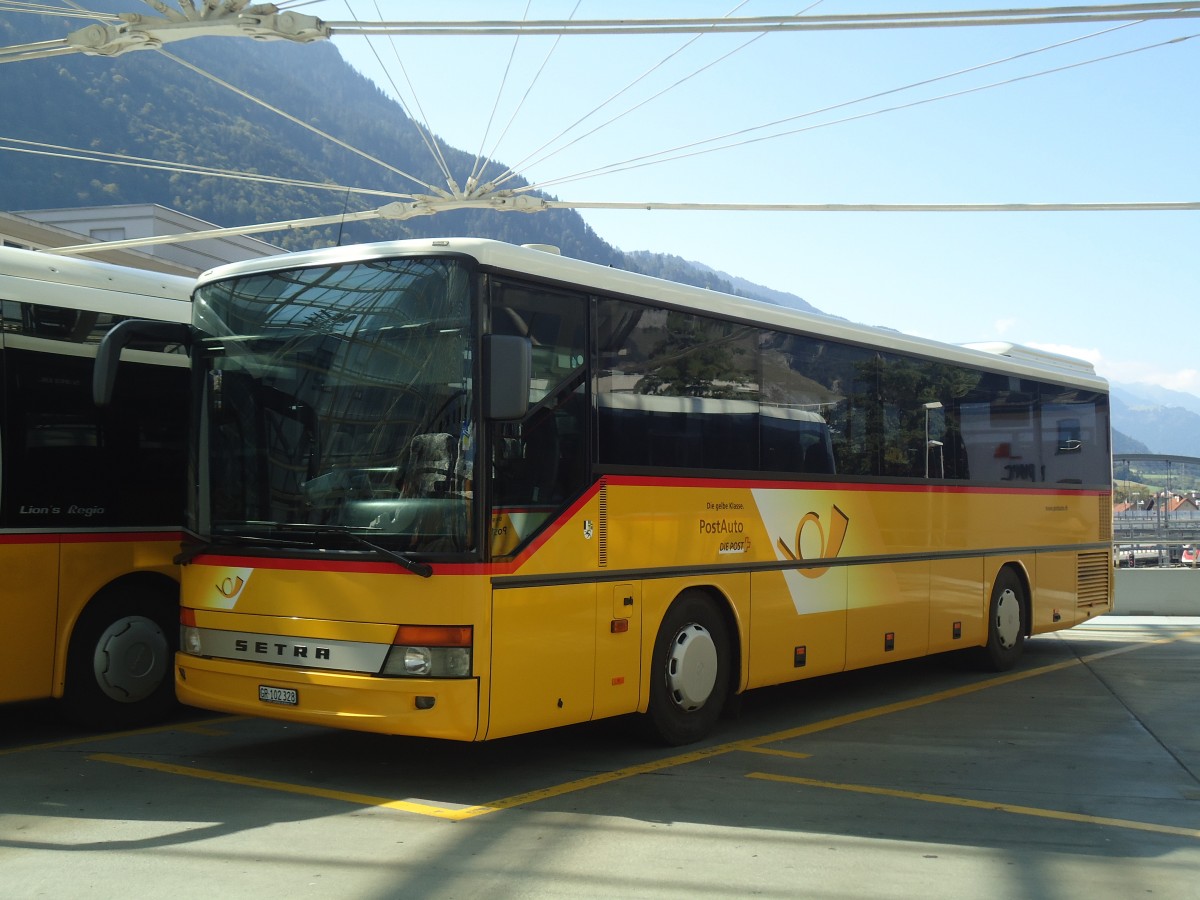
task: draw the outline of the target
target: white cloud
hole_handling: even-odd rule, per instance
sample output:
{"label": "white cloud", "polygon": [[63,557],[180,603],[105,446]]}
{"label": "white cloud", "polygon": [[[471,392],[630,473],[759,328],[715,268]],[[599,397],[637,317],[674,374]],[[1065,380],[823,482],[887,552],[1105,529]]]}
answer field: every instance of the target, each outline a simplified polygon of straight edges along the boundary
{"label": "white cloud", "polygon": [[1200,369],[1181,369],[1165,370],[1152,364],[1143,362],[1106,361],[1097,369],[1101,374],[1112,381],[1129,384],[1136,383],[1153,384],[1167,389],[1200,395]]}
{"label": "white cloud", "polygon": [[1105,357],[1099,349],[1078,347],[1064,344],[1030,343],[1030,347],[1089,361],[1096,369],[1098,374],[1111,381],[1126,384],[1146,383],[1172,390],[1200,395],[1200,369],[1191,368],[1179,369],[1167,369],[1156,363],[1143,361],[1115,360]]}
{"label": "white cloud", "polygon": [[1091,362],[1099,376],[1121,384],[1151,384],[1174,391],[1183,391],[1200,396],[1200,371],[1193,368],[1173,368],[1166,370],[1152,362],[1106,359],[1098,350],[1064,346],[1064,344],[1031,344],[1031,346],[1054,353],[1061,353]]}
{"label": "white cloud", "polygon": [[1016,318],[1002,318],[994,321],[992,326],[993,332],[996,336],[1002,336],[1009,332],[1017,323]]}
{"label": "white cloud", "polygon": [[1164,386],[1174,390],[1186,391],[1193,393],[1200,393],[1200,371],[1193,369],[1185,369],[1170,375],[1164,375],[1161,382]]}

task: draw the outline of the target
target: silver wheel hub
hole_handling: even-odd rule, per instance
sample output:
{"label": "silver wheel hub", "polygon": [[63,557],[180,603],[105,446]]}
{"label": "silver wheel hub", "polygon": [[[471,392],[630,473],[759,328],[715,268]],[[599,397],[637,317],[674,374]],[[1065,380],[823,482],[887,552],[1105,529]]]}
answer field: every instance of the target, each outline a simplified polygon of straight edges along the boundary
{"label": "silver wheel hub", "polygon": [[693,623],[685,626],[677,633],[673,641],[667,663],[667,685],[676,706],[685,711],[691,711],[701,708],[710,697],[716,682],[718,663],[717,649],[711,634],[700,625]]}
{"label": "silver wheel hub", "polygon": [[1009,649],[1016,645],[1019,636],[1021,619],[1020,602],[1015,593],[1010,589],[1005,589],[1000,595],[997,601],[995,626],[997,638],[1003,648]]}
{"label": "silver wheel hub", "polygon": [[126,616],[112,623],[100,636],[95,649],[93,661],[95,674],[99,687],[108,697],[121,702],[137,702],[148,698],[167,676],[169,664],[169,644],[161,628],[151,619],[141,616]]}

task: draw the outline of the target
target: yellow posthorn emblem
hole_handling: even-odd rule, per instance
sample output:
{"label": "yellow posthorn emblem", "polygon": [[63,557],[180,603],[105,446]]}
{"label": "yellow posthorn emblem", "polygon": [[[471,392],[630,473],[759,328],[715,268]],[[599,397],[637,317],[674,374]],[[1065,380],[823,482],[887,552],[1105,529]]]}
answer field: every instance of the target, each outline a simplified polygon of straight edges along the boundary
{"label": "yellow posthorn emblem", "polygon": [[[829,535],[826,535],[818,514],[810,511],[801,518],[797,526],[794,549],[787,544],[783,538],[778,538],[778,546],[787,558],[794,560],[819,559],[831,559],[837,557],[845,537],[849,520],[847,515],[835,505],[831,507]],[[803,552],[805,528],[810,526],[816,530],[818,552],[814,555],[806,557]],[[817,578],[828,572],[828,566],[799,569],[800,574],[811,579]]]}
{"label": "yellow posthorn emblem", "polygon": [[[200,601],[196,605],[219,609],[234,609],[254,570],[249,567],[230,567],[217,569],[210,577],[216,576],[212,586],[212,592],[197,593],[195,599]],[[204,599],[200,600],[201,595]]]}
{"label": "yellow posthorn emblem", "polygon": [[227,577],[216,586],[217,591],[227,599],[234,599],[244,586],[244,580],[239,576]]}

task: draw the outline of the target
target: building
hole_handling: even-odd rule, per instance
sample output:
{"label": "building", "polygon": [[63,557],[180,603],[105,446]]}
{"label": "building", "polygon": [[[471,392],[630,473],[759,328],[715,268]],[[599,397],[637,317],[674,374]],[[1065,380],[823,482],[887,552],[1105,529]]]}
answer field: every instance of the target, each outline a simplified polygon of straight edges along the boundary
{"label": "building", "polygon": [[[87,243],[123,240],[202,231],[218,227],[197,218],[154,203],[25,211],[17,213],[0,213],[0,241],[3,245],[42,250]],[[178,243],[156,244],[136,249],[108,250],[87,254],[86,258],[154,271],[191,276],[221,264],[283,253],[282,249],[259,239],[246,236],[225,236]]]}

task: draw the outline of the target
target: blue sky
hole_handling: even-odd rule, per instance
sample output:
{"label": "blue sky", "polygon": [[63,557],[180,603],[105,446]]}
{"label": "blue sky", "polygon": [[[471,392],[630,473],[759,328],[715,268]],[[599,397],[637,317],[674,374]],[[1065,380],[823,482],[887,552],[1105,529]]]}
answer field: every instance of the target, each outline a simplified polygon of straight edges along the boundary
{"label": "blue sky", "polygon": [[[374,38],[374,54],[363,39],[335,39],[342,54],[390,93],[397,93],[450,144],[513,164],[526,161],[521,174],[562,200],[757,203],[955,203],[1200,201],[1200,37],[1155,47],[1171,39],[1200,34],[1200,19],[1116,26],[1112,23],[770,34],[750,42],[754,35],[563,37],[551,53],[554,38],[468,37]],[[1083,356],[1109,379],[1200,392],[1200,359],[1190,327],[1200,316],[1200,212],[911,213],[677,212],[584,211],[597,233],[619,248],[673,253],[802,297],[825,312],[951,342],[1009,340]],[[581,0],[575,19],[793,13],[805,8],[762,0],[682,3]],[[576,0],[491,0],[426,5],[421,18],[520,19],[570,18]],[[568,177],[659,151],[789,118],[791,123],[751,135],[797,132],[724,150],[577,180]],[[398,19],[415,8],[411,3],[325,0],[298,8],[328,21]],[[811,7],[813,15],[990,8],[980,3],[827,0]],[[543,145],[574,125],[554,147],[568,145],[548,157]]]}

